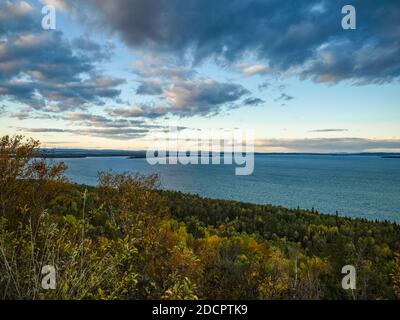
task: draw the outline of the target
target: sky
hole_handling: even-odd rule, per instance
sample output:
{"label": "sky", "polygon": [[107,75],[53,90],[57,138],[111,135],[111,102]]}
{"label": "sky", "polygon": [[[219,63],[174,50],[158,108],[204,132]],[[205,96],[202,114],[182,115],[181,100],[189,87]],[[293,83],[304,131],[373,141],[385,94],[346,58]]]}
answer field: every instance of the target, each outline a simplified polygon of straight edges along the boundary
{"label": "sky", "polygon": [[[356,12],[356,29],[342,29],[342,7],[350,3],[340,0],[297,1],[293,0],[113,0],[48,0],[16,1],[0,0],[0,135],[22,134],[40,140],[43,147],[140,150],[147,149],[171,124],[178,125],[181,139],[194,139],[202,131],[215,135],[232,130],[254,130],[256,151],[273,152],[356,152],[377,151],[400,152],[400,0],[351,0]],[[56,11],[56,30],[42,29],[42,7],[52,5]]]}

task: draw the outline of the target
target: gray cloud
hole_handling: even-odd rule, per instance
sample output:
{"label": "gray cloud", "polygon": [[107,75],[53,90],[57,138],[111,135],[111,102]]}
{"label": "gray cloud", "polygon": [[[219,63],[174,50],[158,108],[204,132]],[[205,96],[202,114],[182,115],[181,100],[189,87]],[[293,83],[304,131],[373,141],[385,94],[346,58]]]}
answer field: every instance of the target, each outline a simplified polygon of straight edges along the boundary
{"label": "gray cloud", "polygon": [[9,116],[13,118],[17,118],[19,120],[24,120],[29,119],[31,118],[31,114],[29,112],[21,111],[19,112],[15,112],[10,114]]}
{"label": "gray cloud", "polygon": [[64,120],[69,121],[75,125],[90,127],[107,128],[129,128],[138,127],[148,129],[155,129],[162,128],[162,126],[155,124],[147,124],[146,121],[140,120],[133,120],[122,118],[115,119],[100,115],[96,115],[87,113],[72,112],[60,118]]}
{"label": "gray cloud", "polygon": [[235,103],[244,96],[250,93],[249,91],[239,84],[227,83],[223,83],[210,79],[201,79],[197,80],[180,81],[176,83],[169,89],[165,93],[166,99],[171,106],[171,113],[183,116],[202,115],[207,115],[218,114],[221,110],[222,106],[228,103]]}
{"label": "gray cloud", "polygon": [[56,31],[52,32],[43,32],[38,31],[34,32],[15,32],[0,42],[0,66],[3,77],[18,76],[21,72],[26,73],[30,76],[39,80],[64,81],[75,81],[81,73],[92,71],[94,68],[90,61],[87,57],[74,55],[69,43],[64,40],[61,33]]}
{"label": "gray cloud", "polygon": [[152,80],[148,80],[144,81],[140,81],[140,83],[136,91],[136,94],[141,95],[161,95],[163,92],[162,83],[161,85],[160,81]]}
{"label": "gray cloud", "polygon": [[[218,114],[225,109],[229,110],[237,107],[241,98],[251,93],[242,86],[238,84],[220,82],[210,79],[177,79],[168,87],[163,89],[163,100],[156,106],[143,104],[126,107],[112,108],[106,108],[110,116],[120,116],[132,118],[138,117],[153,118],[166,117],[164,116],[173,115],[181,117],[189,117],[197,115],[206,116],[214,115]],[[247,101],[245,99],[245,104],[255,104],[260,103],[260,100],[252,99]]]}
{"label": "gray cloud", "polygon": [[259,98],[255,98],[251,97],[250,98],[246,98],[244,101],[245,106],[246,105],[253,106],[257,106],[261,104],[264,104],[265,102],[265,101]]}
{"label": "gray cloud", "polygon": [[256,147],[261,148],[283,148],[284,150],[296,152],[361,152],[376,149],[400,149],[400,139],[374,139],[352,138],[316,138],[314,139],[294,139],[290,140],[286,139],[270,139],[258,140],[256,143]]}
{"label": "gray cloud", "polygon": [[27,31],[31,30],[34,25],[34,22],[30,15],[38,11],[28,3],[24,1],[3,1],[0,5],[0,35],[8,35],[16,30],[21,31]]}
{"label": "gray cloud", "polygon": [[275,99],[275,101],[289,101],[294,99],[294,97],[289,95],[285,93],[281,93],[280,96]]}
{"label": "gray cloud", "polygon": [[103,60],[107,60],[111,59],[112,51],[114,48],[112,45],[108,44],[105,46],[99,44],[87,37],[80,36],[82,37],[75,38],[71,43],[73,48],[78,51],[88,56],[92,59],[99,61]]}
{"label": "gray cloud", "polygon": [[36,133],[55,133],[66,132],[70,132],[74,130],[69,130],[54,128],[20,128],[18,129],[23,130],[27,132]]}
{"label": "gray cloud", "polygon": [[141,138],[147,135],[150,130],[142,128],[114,128],[98,129],[94,128],[78,129],[69,129],[47,128],[20,128],[18,129],[25,132],[34,133],[68,133],[76,135],[83,135],[88,136],[101,137],[110,139],[123,140],[127,140]]}
{"label": "gray cloud", "polygon": [[51,128],[18,128],[20,130],[31,133],[63,133],[79,135],[84,135],[123,140],[132,139],[143,137],[152,132],[157,131],[164,130],[165,126],[153,123],[149,124],[144,120],[133,120],[122,118],[111,118],[103,115],[99,115],[86,112],[70,112],[66,114],[50,115],[40,112],[29,112],[29,110],[22,110],[19,112],[10,114],[11,117],[15,117],[21,120],[32,119],[43,119],[47,118],[56,121],[63,121],[64,124],[67,124],[68,128],[64,129],[55,127]]}
{"label": "gray cloud", "polygon": [[34,111],[34,112],[28,107],[24,108],[23,108],[16,112],[11,112],[6,114],[12,118],[17,118],[18,120],[35,119],[54,120],[58,120],[60,117],[54,114],[50,114],[45,112],[40,112]]}
{"label": "gray cloud", "polygon": [[107,122],[112,121],[104,116],[85,113],[71,112],[73,113],[70,113],[66,116],[62,117],[66,120],[75,121],[82,121],[101,122]]}
{"label": "gray cloud", "polygon": [[121,94],[117,87],[125,81],[121,79],[116,79],[100,74],[97,70],[93,59],[95,55],[97,61],[105,59],[107,54],[99,45],[86,38],[78,38],[71,44],[63,37],[62,33],[57,31],[45,32],[40,28],[40,20],[42,16],[39,11],[23,1],[7,2],[0,3],[0,94],[2,98],[22,103],[38,110],[53,111],[57,112],[85,107],[90,104],[102,105],[105,99],[115,99]]}
{"label": "gray cloud", "polygon": [[37,110],[52,111],[57,112],[76,109],[81,109],[91,103],[100,105],[103,104],[103,99],[112,99],[118,97],[121,91],[115,88],[125,81],[121,79],[115,79],[102,76],[101,77],[84,80],[77,80],[69,82],[39,81],[33,80],[9,80],[0,82],[0,94],[9,98],[15,101],[21,102]]}
{"label": "gray cloud", "polygon": [[[238,107],[239,99],[251,93],[242,86],[238,84],[227,82],[220,82],[200,75],[189,68],[172,65],[167,61],[149,56],[146,56],[142,62],[135,62],[133,72],[140,77],[139,86],[135,93],[139,95],[151,95],[158,96],[154,106],[150,105],[133,106],[122,108],[117,108],[108,112],[112,115],[122,116],[155,118],[169,115],[173,115],[181,117],[188,117],[197,115],[206,116],[219,114],[224,109],[230,109]],[[259,101],[249,101],[249,103],[258,103]]]}
{"label": "gray cloud", "polygon": [[267,90],[271,85],[272,84],[268,82],[268,81],[266,81],[264,82],[259,85],[258,84],[258,88],[260,91]]}
{"label": "gray cloud", "polygon": [[331,132],[346,132],[350,130],[346,129],[337,129],[330,128],[326,129],[321,129],[309,130],[308,132],[316,133]]}
{"label": "gray cloud", "polygon": [[143,117],[144,118],[148,118],[152,119],[166,116],[168,112],[167,108],[163,107],[155,107],[147,105],[133,105],[133,106],[113,108],[111,107],[106,108],[106,110],[110,116],[114,117],[137,118]]}
{"label": "gray cloud", "polygon": [[162,59],[158,59],[150,56],[144,56],[146,62],[140,61],[135,62],[134,65],[133,72],[137,75],[143,78],[151,78],[174,79],[181,79],[194,77],[196,74],[196,72],[190,68],[182,66],[177,66],[168,61]]}
{"label": "gray cloud", "polygon": [[341,8],[349,3],[344,0],[320,1],[316,3],[295,0],[277,1],[247,0],[249,1],[179,0],[118,0],[111,3],[106,0],[88,0],[89,9],[97,12],[98,20],[104,22],[121,35],[123,40],[133,48],[150,49],[154,52],[169,53],[181,58],[190,53],[196,63],[211,57],[228,62],[238,61],[250,52],[256,55],[258,60],[267,62],[273,72],[285,73],[313,79],[314,81],[334,83],[348,79],[358,84],[388,82],[398,78],[400,74],[400,12],[395,0],[354,0],[351,4],[357,8],[358,29],[349,31],[341,29]]}
{"label": "gray cloud", "polygon": [[[336,83],[346,79],[356,84],[381,83],[398,80],[400,73],[400,12],[394,1],[354,0],[352,4],[357,8],[358,30],[346,31],[340,27],[342,5],[348,4],[343,0],[321,1],[312,4],[302,1],[222,0],[218,1],[204,0],[117,0],[112,2],[103,0],[76,1],[46,0],[62,6],[62,10],[93,13],[102,29],[108,26],[120,35],[127,45],[142,52],[150,51],[157,56],[168,56],[169,60],[157,61],[152,57],[145,57],[147,62],[136,62],[133,71],[139,79],[136,94],[157,96],[158,100],[152,104],[107,108],[108,117],[81,114],[65,120],[84,126],[93,126],[96,130],[111,129],[125,130],[136,123],[122,118],[160,118],[172,115],[186,117],[197,115],[210,116],[244,105],[257,105],[263,103],[262,99],[252,97],[247,89],[238,84],[213,80],[199,75],[193,69],[198,64],[213,59],[230,70],[250,54],[257,61],[240,69],[241,74],[263,76],[269,73],[306,78],[319,82]],[[60,32],[43,32],[39,27],[40,12],[23,1],[3,1],[0,5],[0,94],[2,101],[7,99],[29,105],[32,109],[11,113],[18,119],[47,116],[36,112],[52,112],[52,114],[79,109],[83,110],[91,104],[108,105],[118,104],[122,80],[103,75],[97,69],[96,62],[109,58],[111,47],[103,47],[86,37],[77,38],[70,44]],[[281,92],[275,100],[285,102],[294,98]],[[259,89],[264,90],[269,84],[265,82]]]}

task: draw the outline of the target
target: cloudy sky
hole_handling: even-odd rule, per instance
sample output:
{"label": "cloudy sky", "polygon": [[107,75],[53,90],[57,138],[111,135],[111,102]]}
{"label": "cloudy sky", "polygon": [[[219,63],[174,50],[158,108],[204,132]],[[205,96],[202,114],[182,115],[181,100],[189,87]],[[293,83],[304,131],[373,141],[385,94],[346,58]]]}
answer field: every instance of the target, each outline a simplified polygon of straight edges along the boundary
{"label": "cloudy sky", "polygon": [[[344,30],[341,25],[343,6],[350,2],[339,0],[318,0],[314,1],[278,0],[50,0],[14,1],[0,0],[0,135],[21,133],[41,140],[44,146],[64,148],[143,149],[171,123],[177,123],[184,137],[193,138],[199,130],[255,129],[257,151],[303,151],[320,152],[343,151],[400,151],[400,0],[355,0],[350,3],[356,8],[357,30]],[[56,8],[57,30],[42,30],[43,5],[52,5]]]}

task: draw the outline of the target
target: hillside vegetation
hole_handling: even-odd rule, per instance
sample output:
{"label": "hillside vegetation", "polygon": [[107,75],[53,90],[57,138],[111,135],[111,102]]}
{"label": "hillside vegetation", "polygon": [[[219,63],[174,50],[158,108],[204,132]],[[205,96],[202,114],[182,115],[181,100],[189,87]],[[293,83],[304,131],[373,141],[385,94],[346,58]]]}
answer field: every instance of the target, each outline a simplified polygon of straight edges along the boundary
{"label": "hillside vegetation", "polygon": [[[5,136],[0,141],[0,298],[5,299],[395,299],[400,297],[400,226],[390,222],[377,222],[324,215],[299,209],[291,210],[280,207],[208,199],[182,193],[159,190],[158,177],[129,174],[99,173],[97,187],[91,187],[72,184],[63,175],[66,169],[63,163],[33,157],[40,143],[19,136],[11,137]],[[355,266],[357,271],[357,290],[343,290],[341,268],[349,264]],[[44,290],[41,285],[42,277],[41,269],[45,265],[55,265],[57,282],[55,290]]]}

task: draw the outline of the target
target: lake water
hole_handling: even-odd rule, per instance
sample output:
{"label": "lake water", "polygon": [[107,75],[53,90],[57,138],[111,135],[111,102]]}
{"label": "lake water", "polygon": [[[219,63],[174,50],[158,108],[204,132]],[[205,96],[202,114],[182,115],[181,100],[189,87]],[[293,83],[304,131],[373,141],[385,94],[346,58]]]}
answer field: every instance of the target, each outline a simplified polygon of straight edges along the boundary
{"label": "lake water", "polygon": [[383,158],[375,156],[301,155],[255,155],[255,172],[249,176],[235,176],[235,165],[162,165],[152,166],[147,163],[146,159],[129,159],[125,157],[62,159],[68,166],[67,176],[74,182],[95,185],[98,171],[112,170],[116,172],[131,171],[145,174],[154,173],[159,173],[161,177],[161,184],[163,188],[193,193],[212,198],[229,199],[262,204],[267,203],[293,208],[300,207],[309,209],[313,208],[323,213],[334,213],[337,209],[341,215],[381,220],[385,219],[400,222],[400,159]]}

